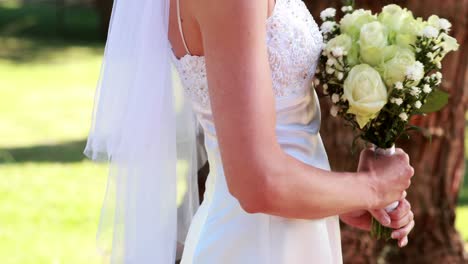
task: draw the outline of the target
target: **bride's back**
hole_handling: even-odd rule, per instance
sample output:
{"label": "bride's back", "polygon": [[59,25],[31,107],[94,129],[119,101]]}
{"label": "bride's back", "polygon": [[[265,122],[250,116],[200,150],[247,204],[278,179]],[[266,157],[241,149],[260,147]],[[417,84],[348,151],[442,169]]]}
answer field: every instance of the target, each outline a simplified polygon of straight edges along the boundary
{"label": "bride's back", "polygon": [[[179,58],[188,53],[183,42],[186,42],[189,53],[195,55],[203,55],[204,53],[201,30],[196,17],[197,12],[205,7],[199,1],[187,0],[170,0],[171,4],[169,20],[169,39],[172,45],[174,54]],[[268,2],[268,13],[270,16],[273,11],[275,3],[275,0],[263,0]],[[179,16],[181,20],[180,27],[179,26]],[[183,38],[182,40],[181,31],[183,32]],[[180,8],[177,8],[178,4]],[[180,12],[178,15],[178,9]],[[225,33],[229,35],[229,32]]]}

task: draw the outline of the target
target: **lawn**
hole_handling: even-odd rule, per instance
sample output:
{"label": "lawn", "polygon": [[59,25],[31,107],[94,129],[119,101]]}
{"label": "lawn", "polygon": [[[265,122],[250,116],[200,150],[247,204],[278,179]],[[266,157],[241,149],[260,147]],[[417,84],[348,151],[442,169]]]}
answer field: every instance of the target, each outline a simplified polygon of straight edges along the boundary
{"label": "lawn", "polygon": [[81,155],[91,116],[94,90],[99,71],[103,44],[97,39],[79,37],[94,23],[93,31],[96,35],[96,17],[91,10],[76,8],[66,21],[70,37],[59,37],[57,32],[52,26],[54,9],[50,6],[28,6],[20,8],[10,1],[0,4],[0,129],[0,206],[0,263],[10,264],[43,263],[100,263],[100,257],[96,254],[94,237],[106,180],[106,167],[88,161]]}
{"label": "lawn", "polygon": [[[85,8],[74,8],[67,19],[65,35],[48,31],[53,25],[54,9],[50,6],[17,6],[13,0],[0,4],[0,129],[0,256],[1,264],[100,263],[100,258],[96,253],[94,239],[99,215],[100,205],[105,191],[106,167],[86,160],[81,153],[83,149],[91,115],[95,85],[99,71],[103,44],[97,37],[96,16],[93,11]],[[457,225],[467,242],[468,240],[468,186],[465,183],[462,195],[463,204],[457,211]]]}

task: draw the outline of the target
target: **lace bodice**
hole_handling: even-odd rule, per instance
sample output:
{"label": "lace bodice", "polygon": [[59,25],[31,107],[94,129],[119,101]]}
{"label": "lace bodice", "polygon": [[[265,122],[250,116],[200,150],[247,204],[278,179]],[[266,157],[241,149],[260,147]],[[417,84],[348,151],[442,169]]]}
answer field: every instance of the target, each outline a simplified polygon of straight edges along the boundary
{"label": "lace bodice", "polygon": [[[322,48],[322,36],[315,21],[312,17],[304,3],[300,0],[277,0],[273,11],[271,15],[266,21],[267,34],[266,41],[268,52],[270,66],[272,74],[273,87],[276,98],[286,97],[294,94],[301,93],[310,88],[310,83],[313,77],[318,58]],[[187,95],[191,98],[192,102],[200,107],[210,109],[210,105],[208,93],[208,84],[206,75],[205,58],[201,56],[186,55],[179,59],[173,56],[174,62],[180,74],[181,80]]]}

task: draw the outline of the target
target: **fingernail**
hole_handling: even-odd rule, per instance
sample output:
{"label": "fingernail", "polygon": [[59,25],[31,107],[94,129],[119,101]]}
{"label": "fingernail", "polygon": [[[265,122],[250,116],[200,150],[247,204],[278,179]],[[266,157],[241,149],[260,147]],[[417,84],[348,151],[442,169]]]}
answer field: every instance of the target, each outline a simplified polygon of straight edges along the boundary
{"label": "fingernail", "polygon": [[401,248],[406,246],[408,242],[408,240],[409,239],[405,238],[401,241],[400,241],[399,245]]}
{"label": "fingernail", "polygon": [[392,232],[391,234],[391,238],[393,239],[396,239],[398,236],[398,232],[394,231],[396,232]]}
{"label": "fingernail", "polygon": [[384,223],[383,224],[387,226],[391,224],[391,220],[389,216],[386,215],[384,218]]}
{"label": "fingernail", "polygon": [[401,242],[400,247],[401,248],[405,247],[406,243],[406,241],[402,241],[404,242]]}

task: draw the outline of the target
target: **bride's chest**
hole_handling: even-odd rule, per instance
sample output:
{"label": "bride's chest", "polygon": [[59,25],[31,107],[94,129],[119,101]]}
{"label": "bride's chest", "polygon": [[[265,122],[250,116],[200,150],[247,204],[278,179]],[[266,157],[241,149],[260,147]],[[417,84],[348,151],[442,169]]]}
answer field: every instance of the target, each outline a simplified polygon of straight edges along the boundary
{"label": "bride's chest", "polygon": [[[273,13],[266,21],[266,28],[267,32],[266,43],[268,50],[269,62],[272,74],[273,87],[276,98],[291,96],[295,94],[303,94],[305,90],[310,88],[310,82],[313,77],[318,58],[322,48],[322,37],[317,25],[305,5],[301,0],[277,0]],[[179,72],[185,92],[195,104],[200,107],[210,109],[207,77],[204,57],[187,55],[178,60],[174,57],[175,66]]]}

